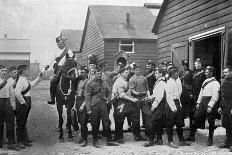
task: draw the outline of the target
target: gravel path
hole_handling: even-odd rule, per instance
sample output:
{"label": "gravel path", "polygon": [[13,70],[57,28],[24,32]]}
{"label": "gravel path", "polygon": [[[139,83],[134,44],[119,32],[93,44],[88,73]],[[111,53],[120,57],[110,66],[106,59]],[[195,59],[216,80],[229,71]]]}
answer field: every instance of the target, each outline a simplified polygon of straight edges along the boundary
{"label": "gravel path", "polygon": [[[92,143],[92,137],[90,134],[88,137],[89,142],[87,147],[82,148],[77,144],[75,143],[81,135],[76,135],[73,142],[69,142],[67,138],[67,133],[65,129],[65,142],[58,142],[58,133],[56,132],[56,128],[58,125],[56,106],[48,105],[47,106],[46,102],[49,97],[49,93],[48,91],[49,85],[49,81],[42,81],[32,92],[32,109],[29,117],[28,126],[29,131],[31,138],[35,140],[33,146],[21,151],[17,152],[8,152],[6,148],[0,150],[0,155],[5,154],[14,155],[80,155],[84,154],[101,155],[162,155],[180,155],[184,154],[188,155],[219,154],[230,154],[227,149],[219,149],[218,146],[224,139],[225,135],[225,131],[222,127],[217,128],[215,132],[214,145],[210,147],[206,147],[207,135],[207,130],[198,130],[196,137],[196,142],[192,143],[191,147],[181,147],[177,149],[173,149],[167,146],[167,137],[165,132],[163,136],[164,142],[164,146],[155,146],[147,148],[143,147],[143,142],[135,142],[131,133],[125,133],[125,144],[115,147],[105,147],[105,139],[103,138],[99,141],[102,147],[99,149],[93,147],[91,141]],[[176,133],[174,131],[174,140],[178,141]],[[185,136],[189,131],[185,130]]]}

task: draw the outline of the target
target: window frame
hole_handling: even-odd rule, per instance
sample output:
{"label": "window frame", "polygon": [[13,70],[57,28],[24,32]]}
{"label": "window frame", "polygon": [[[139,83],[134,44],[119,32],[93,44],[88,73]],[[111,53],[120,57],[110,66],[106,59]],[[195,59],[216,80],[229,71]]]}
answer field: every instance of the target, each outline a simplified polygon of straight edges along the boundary
{"label": "window frame", "polygon": [[[121,51],[121,50],[125,52],[126,53],[135,53],[134,48],[135,43],[134,42],[133,40],[120,40],[119,43],[119,51]],[[121,49],[121,46],[132,46],[132,51],[125,51]],[[133,43],[131,44],[123,44],[122,41],[130,41]]]}

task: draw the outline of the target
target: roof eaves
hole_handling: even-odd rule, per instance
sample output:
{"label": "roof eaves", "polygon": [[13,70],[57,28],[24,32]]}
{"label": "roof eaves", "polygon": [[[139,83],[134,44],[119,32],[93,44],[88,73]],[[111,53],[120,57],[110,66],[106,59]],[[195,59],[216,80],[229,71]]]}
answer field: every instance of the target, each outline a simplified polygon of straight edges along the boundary
{"label": "roof eaves", "polygon": [[164,0],[162,4],[161,8],[156,19],[153,27],[152,32],[156,34],[158,33],[158,30],[159,24],[161,20],[165,10],[168,3],[168,0]]}

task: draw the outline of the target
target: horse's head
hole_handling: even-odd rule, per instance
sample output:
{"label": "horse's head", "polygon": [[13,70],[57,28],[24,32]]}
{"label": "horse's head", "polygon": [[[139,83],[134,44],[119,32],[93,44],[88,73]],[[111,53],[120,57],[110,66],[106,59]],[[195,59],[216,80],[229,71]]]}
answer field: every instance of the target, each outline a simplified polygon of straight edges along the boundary
{"label": "horse's head", "polygon": [[69,59],[64,63],[64,64],[61,69],[62,74],[63,74],[71,80],[75,80],[76,79],[78,75],[77,68],[77,64],[75,60]]}

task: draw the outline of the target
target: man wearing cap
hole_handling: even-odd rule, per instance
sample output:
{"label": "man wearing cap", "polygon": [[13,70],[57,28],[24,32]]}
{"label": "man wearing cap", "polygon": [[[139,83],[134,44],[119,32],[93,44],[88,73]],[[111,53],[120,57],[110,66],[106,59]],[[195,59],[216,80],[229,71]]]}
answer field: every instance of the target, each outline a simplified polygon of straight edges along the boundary
{"label": "man wearing cap", "polygon": [[28,139],[28,134],[26,126],[28,117],[31,107],[31,93],[30,89],[34,87],[41,81],[42,77],[42,73],[39,73],[38,77],[34,80],[30,82],[28,81],[26,77],[27,77],[29,73],[27,65],[21,65],[17,68],[18,72],[18,78],[17,83],[15,88],[16,104],[16,114],[17,112],[16,119],[16,123],[17,127],[16,130],[17,136],[18,146],[22,148],[25,148],[25,146],[32,146],[32,145]]}
{"label": "man wearing cap", "polygon": [[58,57],[56,57],[53,67],[54,71],[54,75],[50,83],[50,91],[51,101],[48,101],[48,104],[55,104],[55,98],[57,87],[59,80],[60,76],[59,72],[61,67],[65,62],[68,59],[74,59],[75,55],[74,54],[71,50],[66,47],[65,43],[66,39],[62,38],[62,36],[58,36],[56,39],[56,42],[59,49],[58,54],[57,52]]}
{"label": "man wearing cap", "polygon": [[226,137],[225,142],[221,145],[218,147],[223,148],[229,148],[229,151],[232,152],[232,98],[231,94],[232,90],[232,70],[231,66],[226,66],[223,71],[223,74],[224,78],[222,81],[221,90],[220,107],[218,110],[219,113],[222,114],[222,125],[226,130]]}
{"label": "man wearing cap", "polygon": [[151,61],[153,60],[148,60],[147,63],[146,67],[147,69],[146,73],[143,75],[145,76],[147,80],[150,93],[151,96],[153,92],[153,87],[156,81],[155,74],[155,70],[154,72],[155,66],[154,62]]}
{"label": "man wearing cap", "polygon": [[[148,85],[147,80],[144,76],[140,75],[140,68],[137,64],[135,67],[134,73],[136,73],[130,78],[129,83],[129,87],[131,95],[131,96],[136,98],[140,100],[144,99],[145,97],[149,97],[150,95],[149,89]],[[134,105],[137,109],[136,115],[137,114],[139,118],[140,114],[140,110],[141,108],[143,119],[143,126],[145,127],[146,125],[145,118],[147,114],[146,106],[146,102],[145,101],[141,101],[139,102],[134,104]],[[135,140],[139,141],[144,140],[141,136],[137,136],[136,138],[135,136]],[[140,132],[140,129],[139,130]]]}
{"label": "man wearing cap", "polygon": [[178,72],[178,68],[174,67],[173,67],[169,69],[169,78],[167,82],[165,90],[166,92],[166,98],[168,105],[167,103],[166,112],[166,124],[168,139],[169,146],[174,148],[178,148],[178,144],[177,146],[173,141],[173,128],[175,124],[179,140],[179,145],[182,146],[189,146],[190,144],[185,142],[183,135],[183,130],[182,125],[183,127],[183,121],[181,108],[182,106],[180,101],[180,97],[182,92],[182,85],[180,80],[178,80],[178,76],[179,76]]}
{"label": "man wearing cap", "polygon": [[14,145],[14,139],[15,135],[14,130],[15,123],[14,122],[14,114],[13,109],[11,105],[15,105],[15,101],[14,92],[13,88],[11,84],[7,82],[6,77],[6,68],[4,65],[0,65],[0,148],[2,148],[3,133],[4,121],[6,124],[6,135],[8,139],[8,149],[18,151],[19,149],[18,147]]}
{"label": "man wearing cap", "polygon": [[184,60],[182,62],[183,71],[182,69],[179,73],[179,76],[182,83],[182,91],[183,89],[181,96],[181,98],[180,98],[183,108],[182,106],[183,118],[189,117],[192,112],[193,108],[194,110],[194,105],[192,103],[190,96],[192,81],[192,72],[189,68],[188,65],[189,67],[188,61]]}
{"label": "man wearing cap", "polygon": [[214,69],[212,66],[208,66],[205,70],[205,75],[207,79],[203,82],[199,95],[197,102],[196,109],[194,116],[194,119],[189,136],[186,140],[193,141],[195,141],[195,134],[198,128],[201,127],[201,124],[205,123],[205,117],[207,117],[209,125],[209,136],[207,144],[208,146],[212,146],[213,144],[213,135],[215,126],[215,117],[217,113],[218,108],[217,104],[216,104],[219,99],[220,84],[219,83],[215,78],[213,74],[214,74]]}
{"label": "man wearing cap", "polygon": [[87,125],[89,117],[88,117],[85,104],[85,86],[88,80],[87,78],[88,74],[88,67],[86,66],[82,66],[81,69],[80,76],[79,74],[77,85],[77,93],[76,98],[75,109],[77,112],[78,122],[80,123],[81,127],[81,138],[80,142],[82,143],[81,146],[84,147],[87,145],[87,138],[88,130]]}
{"label": "man wearing cap", "polygon": [[129,74],[129,67],[124,67],[126,68],[121,68],[119,72],[119,77],[118,77],[113,85],[112,94],[112,100],[116,100],[114,104],[114,110],[115,130],[115,140],[116,140],[120,143],[124,143],[123,134],[123,126],[125,118],[126,117],[133,122],[132,125],[133,130],[133,134],[138,137],[140,136],[139,130],[140,126],[139,118],[136,114],[135,116],[134,110],[136,110],[133,105],[135,104],[133,103],[139,100],[131,97],[128,91],[129,89],[128,83],[127,79]]}
{"label": "man wearing cap", "polygon": [[93,142],[93,146],[99,148],[99,146],[97,142],[98,138],[97,134],[98,134],[100,118],[102,120],[104,128],[108,146],[116,146],[116,144],[112,143],[111,132],[111,127],[110,129],[111,122],[109,118],[109,113],[107,109],[107,100],[109,97],[109,89],[106,83],[102,78],[102,72],[101,68],[97,67],[96,68],[96,73],[94,78],[88,82],[86,84],[85,93],[85,97],[86,109],[89,116],[92,127]]}
{"label": "man wearing cap", "polygon": [[[201,89],[202,84],[206,78],[205,75],[204,70],[202,66],[202,62],[200,58],[197,58],[194,63],[194,66],[195,68],[193,72],[191,89],[190,96],[192,100],[193,104],[192,102],[194,108],[190,114],[190,127],[193,122],[192,122],[194,118],[194,113],[196,105],[197,100]],[[202,128],[206,127],[205,126],[205,124],[201,124]]]}
{"label": "man wearing cap", "polygon": [[165,75],[164,79],[167,80],[166,77],[167,72],[168,62],[167,61],[163,61],[161,64],[162,69],[165,71]]}
{"label": "man wearing cap", "polygon": [[[164,109],[166,102],[165,89],[166,83],[163,78],[165,74],[164,70],[160,67],[159,67],[155,69],[155,74],[157,81],[156,81],[154,86],[153,93],[149,98],[149,99],[151,102],[151,106],[149,106],[149,109],[150,113],[146,119],[146,130],[148,134],[148,139],[146,143],[144,145],[145,147],[149,147],[153,145],[153,144],[162,145],[163,143],[162,137],[163,131],[163,126],[164,116],[163,118]],[[157,134],[157,140],[154,142],[155,131]]]}

